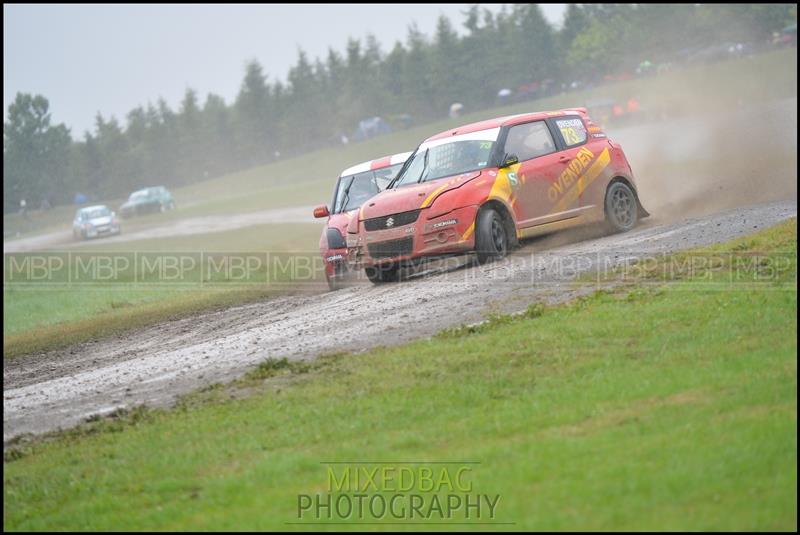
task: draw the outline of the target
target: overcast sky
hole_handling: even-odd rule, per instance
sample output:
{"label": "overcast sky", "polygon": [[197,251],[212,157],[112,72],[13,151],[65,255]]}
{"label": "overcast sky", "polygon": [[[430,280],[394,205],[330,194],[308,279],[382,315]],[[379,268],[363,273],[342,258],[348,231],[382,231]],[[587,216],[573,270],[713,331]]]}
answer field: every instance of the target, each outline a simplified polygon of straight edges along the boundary
{"label": "overcast sky", "polygon": [[[397,40],[405,41],[408,25],[415,21],[423,34],[433,35],[437,16],[445,14],[461,34],[466,4],[332,5],[260,4],[254,5],[3,5],[4,119],[17,91],[42,94],[49,99],[53,122],[67,124],[75,138],[92,128],[97,111],[122,121],[129,110],[162,97],[176,110],[187,87],[197,90],[202,104],[210,91],[231,103],[239,90],[247,60],[258,59],[271,79],[285,80],[289,67],[295,63],[299,46],[313,58],[326,55],[328,46],[343,53],[348,36],[363,38],[370,32],[378,38],[384,52],[388,52]],[[544,15],[557,26],[562,20],[566,4],[542,4]],[[485,7],[497,13],[502,6],[491,3]]]}

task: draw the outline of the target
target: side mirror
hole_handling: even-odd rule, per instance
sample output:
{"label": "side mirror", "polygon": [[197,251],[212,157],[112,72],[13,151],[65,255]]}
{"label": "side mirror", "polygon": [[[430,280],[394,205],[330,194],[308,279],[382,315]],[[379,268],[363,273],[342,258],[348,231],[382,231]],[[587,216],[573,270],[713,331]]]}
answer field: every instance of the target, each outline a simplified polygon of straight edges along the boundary
{"label": "side mirror", "polygon": [[321,218],[328,217],[330,214],[328,209],[326,205],[320,205],[314,209],[313,214],[315,218]]}
{"label": "side mirror", "polygon": [[518,163],[519,163],[519,159],[517,155],[513,154],[506,154],[503,162],[501,166],[501,168],[509,167]]}

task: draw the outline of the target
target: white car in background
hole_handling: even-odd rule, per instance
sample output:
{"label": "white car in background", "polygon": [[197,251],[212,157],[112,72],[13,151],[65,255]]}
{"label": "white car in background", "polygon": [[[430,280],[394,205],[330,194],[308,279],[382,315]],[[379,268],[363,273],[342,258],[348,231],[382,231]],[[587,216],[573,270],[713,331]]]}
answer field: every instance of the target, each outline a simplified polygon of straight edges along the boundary
{"label": "white car in background", "polygon": [[73,223],[73,236],[76,240],[81,239],[86,240],[92,238],[108,235],[117,235],[121,233],[121,228],[120,223],[115,214],[106,205],[95,205],[79,209],[76,213]]}

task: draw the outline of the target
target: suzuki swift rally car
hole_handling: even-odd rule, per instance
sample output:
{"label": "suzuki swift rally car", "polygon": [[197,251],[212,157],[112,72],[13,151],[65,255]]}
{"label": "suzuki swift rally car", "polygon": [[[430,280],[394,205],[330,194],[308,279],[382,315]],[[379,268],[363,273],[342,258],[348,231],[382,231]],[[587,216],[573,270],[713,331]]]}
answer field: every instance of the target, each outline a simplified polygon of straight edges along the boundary
{"label": "suzuki swift rally car", "polygon": [[337,289],[339,280],[347,273],[346,256],[346,244],[345,237],[348,224],[362,204],[386,187],[395,177],[411,153],[407,152],[361,163],[344,170],[337,180],[330,211],[325,204],[314,209],[314,216],[318,218],[327,217],[327,223],[322,233],[319,244],[324,262],[326,278],[331,290]]}
{"label": "suzuki swift rally car", "polygon": [[501,257],[521,239],[591,222],[604,222],[612,231],[626,231],[634,227],[638,219],[648,215],[640,203],[632,171],[620,145],[612,141],[588,116],[585,107],[502,117],[459,127],[428,138],[417,148],[389,187],[362,205],[357,216],[350,219],[347,230],[348,262],[352,268],[363,267],[369,279],[376,283],[398,280],[400,266],[418,263],[423,258],[475,252],[479,262]]}

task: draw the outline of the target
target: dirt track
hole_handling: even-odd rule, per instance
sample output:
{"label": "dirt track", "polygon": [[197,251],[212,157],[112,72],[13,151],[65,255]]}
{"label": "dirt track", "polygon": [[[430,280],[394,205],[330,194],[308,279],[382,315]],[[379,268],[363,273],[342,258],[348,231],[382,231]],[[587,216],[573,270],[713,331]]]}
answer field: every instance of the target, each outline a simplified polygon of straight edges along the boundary
{"label": "dirt track", "polygon": [[229,380],[269,357],[309,358],[324,353],[393,344],[432,334],[445,327],[478,321],[489,311],[513,312],[536,300],[561,301],[594,289],[593,285],[576,285],[570,282],[575,273],[616,264],[633,257],[707,245],[746,234],[796,216],[796,200],[734,209],[720,214],[663,224],[650,219],[630,233],[586,239],[586,233],[568,232],[528,243],[511,258],[482,267],[466,267],[420,277],[399,284],[374,287],[366,282],[332,293],[290,296],[173,321],[136,332],[59,351],[4,362],[4,441],[22,433],[40,433],[75,424],[86,417],[144,403],[155,405],[169,404],[177,395],[214,382]]}

